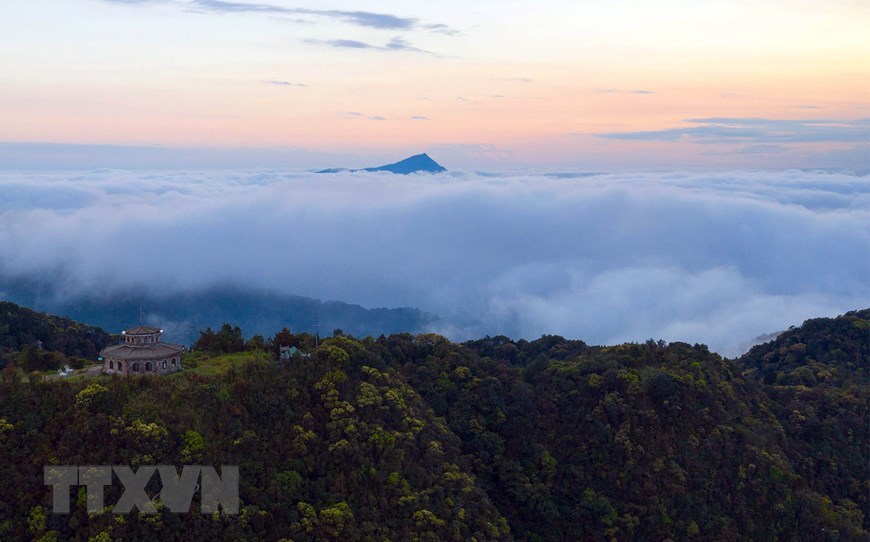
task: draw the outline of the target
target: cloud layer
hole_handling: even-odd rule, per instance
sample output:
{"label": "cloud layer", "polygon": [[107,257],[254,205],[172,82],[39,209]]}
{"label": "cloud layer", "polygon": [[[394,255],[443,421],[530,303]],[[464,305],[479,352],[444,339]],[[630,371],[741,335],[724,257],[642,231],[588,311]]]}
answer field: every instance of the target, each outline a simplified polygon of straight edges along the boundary
{"label": "cloud layer", "polygon": [[[438,23],[432,23],[423,24],[417,19],[382,13],[361,11],[322,10],[294,7],[286,7],[275,4],[259,3],[230,2],[221,0],[193,0],[187,8],[210,13],[244,13],[289,14],[302,15],[334,19],[353,25],[377,29],[396,30],[410,30],[420,28],[430,31],[451,34],[456,33],[446,25]],[[140,1],[118,0],[108,0],[112,2],[129,3],[141,3]]]}
{"label": "cloud layer", "polygon": [[736,355],[738,346],[763,333],[779,330],[813,316],[831,315],[870,305],[870,178],[837,174],[796,171],[775,172],[516,175],[459,173],[410,177],[362,172],[318,175],[302,172],[136,172],[101,170],[82,173],[0,174],[0,277],[51,277],[59,294],[134,288],[179,291],[229,282],[369,306],[412,306],[444,316],[451,324],[440,330],[457,339],[498,333],[532,338],[551,332],[599,344],[653,338],[702,342],[725,354]]}
{"label": "cloud layer", "polygon": [[686,139],[702,143],[742,142],[791,143],[826,142],[864,143],[870,140],[870,119],[845,120],[741,118],[694,118],[683,121],[697,126],[693,126],[650,131],[616,132],[595,134],[601,137],[613,139],[650,141],[671,141]]}

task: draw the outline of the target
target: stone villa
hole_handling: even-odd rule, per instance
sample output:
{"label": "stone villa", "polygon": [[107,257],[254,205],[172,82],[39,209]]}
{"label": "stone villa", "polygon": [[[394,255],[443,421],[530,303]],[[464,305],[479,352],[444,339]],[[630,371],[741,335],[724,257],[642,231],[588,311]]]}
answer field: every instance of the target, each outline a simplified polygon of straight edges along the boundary
{"label": "stone villa", "polygon": [[185,347],[179,345],[160,342],[160,336],[164,330],[143,326],[139,326],[122,332],[124,339],[123,343],[106,347],[100,353],[103,364],[102,372],[108,374],[166,374],[181,371],[181,357]]}

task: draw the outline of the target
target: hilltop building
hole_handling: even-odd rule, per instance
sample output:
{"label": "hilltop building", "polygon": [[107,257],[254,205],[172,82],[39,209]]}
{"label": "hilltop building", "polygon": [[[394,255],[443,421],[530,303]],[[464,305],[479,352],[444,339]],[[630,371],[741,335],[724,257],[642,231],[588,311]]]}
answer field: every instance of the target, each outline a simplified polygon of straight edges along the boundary
{"label": "hilltop building", "polygon": [[286,360],[292,359],[297,356],[304,357],[310,357],[310,354],[306,353],[299,349],[295,346],[289,347],[291,346],[281,345],[279,348],[279,359]]}
{"label": "hilltop building", "polygon": [[185,347],[179,345],[160,342],[160,336],[164,330],[143,326],[139,326],[122,332],[125,341],[120,344],[106,347],[100,353],[103,364],[103,372],[109,374],[167,374],[181,370],[181,357]]}

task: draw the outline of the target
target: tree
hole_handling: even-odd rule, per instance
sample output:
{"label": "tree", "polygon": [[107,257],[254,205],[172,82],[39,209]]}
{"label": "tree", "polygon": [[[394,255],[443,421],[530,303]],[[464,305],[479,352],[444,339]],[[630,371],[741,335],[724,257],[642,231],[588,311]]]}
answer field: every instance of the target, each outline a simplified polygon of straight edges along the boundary
{"label": "tree", "polygon": [[216,350],[216,335],[210,327],[207,327],[205,331],[200,331],[200,336],[193,346],[192,349],[196,351],[211,352]]}
{"label": "tree", "polygon": [[42,370],[42,366],[39,352],[31,345],[26,345],[22,350],[19,356],[19,364],[24,371],[28,372]]}
{"label": "tree", "polygon": [[274,349],[277,356],[280,346],[285,346],[289,347],[296,346],[298,347],[298,338],[285,327],[275,334],[275,335],[271,341]]}
{"label": "tree", "polygon": [[246,346],[241,329],[237,326],[232,326],[228,323],[224,323],[219,331],[215,332],[209,327],[204,331],[200,331],[200,337],[194,345],[192,350],[214,353],[235,353],[244,351]]}
{"label": "tree", "polygon": [[224,323],[217,335],[218,350],[223,353],[233,353],[245,351],[245,342],[242,334],[242,330],[237,326],[232,326],[228,323]]}
{"label": "tree", "polygon": [[258,334],[253,336],[246,342],[245,346],[246,350],[266,350],[266,345],[264,337]]}

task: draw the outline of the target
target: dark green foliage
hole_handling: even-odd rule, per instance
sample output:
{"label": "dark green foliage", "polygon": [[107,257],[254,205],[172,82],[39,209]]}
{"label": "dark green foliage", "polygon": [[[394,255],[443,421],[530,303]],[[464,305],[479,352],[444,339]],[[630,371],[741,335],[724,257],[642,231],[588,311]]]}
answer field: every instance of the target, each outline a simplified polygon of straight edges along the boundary
{"label": "dark green foliage", "polygon": [[[213,332],[210,327],[205,330],[200,332],[200,337],[193,346],[192,350],[216,354],[225,354],[242,352],[246,350],[246,343],[243,337],[241,329],[237,326],[232,326],[228,323],[224,323],[219,331]],[[262,336],[256,336],[260,339],[251,338],[251,349],[256,349],[255,343],[259,342],[264,345]]]}
{"label": "dark green foliage", "polygon": [[[69,382],[19,382],[15,373],[4,370],[0,393],[0,471],[10,493],[0,501],[0,539],[30,539],[56,530],[59,539],[86,539],[363,540],[868,540],[868,313],[864,310],[835,319],[812,320],[737,360],[725,360],[702,345],[656,342],[597,347],[551,335],[531,342],[495,336],[459,345],[433,333],[358,339],[341,332],[315,346],[313,336],[281,330],[265,347],[296,346],[311,354],[279,362],[235,361],[217,375],[183,372],[162,378],[103,378]],[[242,513],[237,516],[159,513],[155,518],[128,514],[120,523],[112,513],[88,517],[82,504],[70,515],[49,515],[50,493],[42,484],[42,465],[49,464],[203,464],[240,465]],[[260,348],[260,340],[243,342],[239,328],[226,327],[202,343],[205,350]],[[115,502],[119,490],[113,487],[105,500]]]}
{"label": "dark green foliage", "polygon": [[383,352],[402,353],[402,372],[462,440],[464,453],[471,458],[478,481],[508,520],[517,539],[552,540],[648,539],[765,540],[804,538],[814,532],[813,539],[862,539],[861,514],[846,502],[836,501],[808,486],[789,461],[786,438],[765,394],[754,382],[743,380],[736,365],[709,352],[705,346],[658,342],[594,348],[556,337],[516,343],[500,338],[471,342],[461,346],[443,342],[433,348],[418,345],[416,356],[392,337],[382,340]]}
{"label": "dark green foliage", "polygon": [[[263,362],[237,363],[222,374],[212,377],[183,372],[167,377],[105,377],[68,382],[22,384],[4,379],[0,387],[0,473],[7,495],[0,502],[0,540],[32,539],[56,530],[57,539],[88,539],[106,531],[111,540],[281,540],[495,540],[510,539],[507,523],[478,486],[459,450],[459,441],[394,370],[378,370],[360,363],[372,357],[367,344],[344,338],[328,339],[313,356],[282,365]],[[50,515],[51,493],[42,483],[42,466],[50,464],[96,465],[193,464],[240,466],[242,511],[238,516],[178,515],[163,510],[155,516],[128,514],[121,520],[111,513],[88,517],[81,502],[70,515]],[[106,504],[117,502],[121,488],[107,488]]]}
{"label": "dark green foliage", "polygon": [[755,347],[737,361],[746,376],[765,384],[764,391],[773,399],[774,409],[788,439],[788,454],[797,471],[812,488],[829,496],[835,504],[862,513],[864,529],[870,528],[870,393],[870,309],[851,312],[837,318],[823,318],[808,320],[802,326],[782,333],[775,341]]}
{"label": "dark green foliage", "polygon": [[867,384],[870,377],[870,323],[870,309],[850,312],[838,318],[822,318],[807,320],[800,328],[793,328],[779,335],[774,341],[754,347],[738,361],[747,371],[747,375],[768,385],[816,387],[846,387],[858,384]]}
{"label": "dark green foliage", "polygon": [[36,312],[9,302],[0,302],[0,369],[11,362],[29,371],[53,370],[66,363],[73,365],[82,365],[78,358],[95,361],[100,350],[111,342],[112,337],[102,329],[82,324],[66,318]]}
{"label": "dark green foliage", "polygon": [[250,351],[265,350],[267,347],[264,337],[261,335],[255,335],[248,339],[245,343],[245,349]]}

